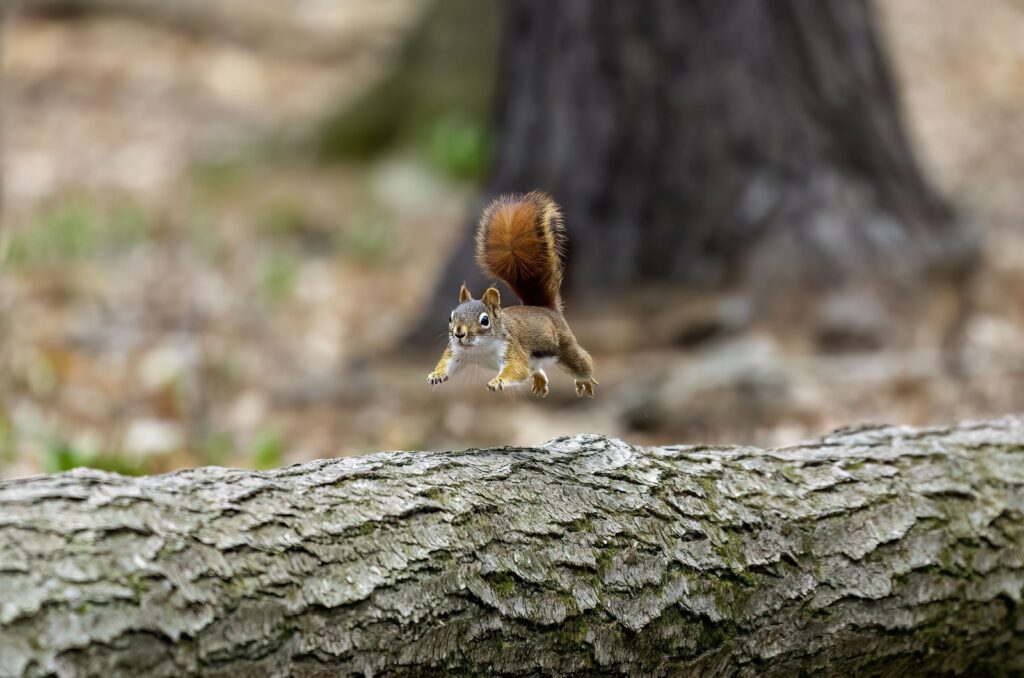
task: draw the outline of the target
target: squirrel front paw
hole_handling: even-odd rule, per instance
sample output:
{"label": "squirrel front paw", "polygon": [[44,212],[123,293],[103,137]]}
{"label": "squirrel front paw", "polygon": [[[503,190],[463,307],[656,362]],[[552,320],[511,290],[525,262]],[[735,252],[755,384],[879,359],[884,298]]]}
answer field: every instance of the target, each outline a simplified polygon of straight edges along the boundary
{"label": "squirrel front paw", "polygon": [[584,380],[575,380],[576,396],[581,397],[585,396],[592,398],[595,396],[594,389],[598,382],[592,377]]}
{"label": "squirrel front paw", "polygon": [[502,391],[505,385],[505,381],[498,377],[496,377],[487,383],[487,388],[492,391]]}
{"label": "squirrel front paw", "polygon": [[429,374],[427,380],[430,385],[437,385],[442,383],[448,380],[449,376],[444,372],[438,371],[434,371]]}
{"label": "squirrel front paw", "polygon": [[547,378],[540,374],[534,374],[533,378],[532,393],[541,397],[546,397],[549,391]]}

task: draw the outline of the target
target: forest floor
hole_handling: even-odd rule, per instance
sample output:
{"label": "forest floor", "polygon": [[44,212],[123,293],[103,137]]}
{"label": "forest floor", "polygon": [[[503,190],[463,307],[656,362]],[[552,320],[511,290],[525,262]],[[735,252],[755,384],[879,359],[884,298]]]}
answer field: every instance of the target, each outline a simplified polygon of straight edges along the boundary
{"label": "forest floor", "polygon": [[[1024,405],[1024,196],[1014,178],[1024,174],[1024,7],[1009,0],[988,0],[970,7],[953,0],[888,0],[881,3],[914,138],[931,177],[984,235],[986,260],[976,287],[975,308],[953,360],[938,336],[921,336],[897,349],[834,351],[766,329],[706,331],[710,321],[744,315],[743,300],[726,296],[694,299],[679,309],[660,341],[640,340],[635,319],[621,306],[569,318],[595,356],[601,385],[596,399],[578,401],[568,376],[553,374],[552,394],[542,401],[523,392],[488,394],[479,372],[431,389],[424,379],[438,356],[396,349],[470,216],[475,186],[448,176],[422,154],[401,150],[367,163],[327,166],[266,151],[267,139],[287,143],[329,106],[355,96],[384,69],[422,3],[360,0],[335,9],[353,49],[329,61],[265,51],[113,18],[64,21],[18,18],[7,29],[5,58],[3,275],[0,279],[0,478],[89,464],[127,472],[154,472],[207,463],[261,467],[375,450],[534,444],[561,434],[595,431],[642,443],[786,444],[847,424],[871,420],[915,424],[1020,411]],[[447,318],[437,319],[436,354],[442,347]]]}

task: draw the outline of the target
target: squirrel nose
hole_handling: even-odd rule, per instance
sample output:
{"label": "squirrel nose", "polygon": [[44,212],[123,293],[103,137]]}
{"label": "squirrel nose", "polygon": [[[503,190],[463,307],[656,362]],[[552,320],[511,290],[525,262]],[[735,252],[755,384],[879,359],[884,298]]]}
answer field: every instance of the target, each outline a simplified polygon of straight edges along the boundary
{"label": "squirrel nose", "polygon": [[465,327],[455,328],[454,335],[455,337],[460,339],[465,337],[467,333]]}

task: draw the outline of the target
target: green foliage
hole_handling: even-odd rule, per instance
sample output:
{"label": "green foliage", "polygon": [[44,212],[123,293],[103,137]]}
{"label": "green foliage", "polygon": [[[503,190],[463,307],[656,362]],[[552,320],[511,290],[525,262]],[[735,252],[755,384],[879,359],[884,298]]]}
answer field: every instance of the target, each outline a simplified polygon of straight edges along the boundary
{"label": "green foliage", "polygon": [[320,256],[334,252],[337,246],[338,234],[337,227],[312,214],[300,198],[289,196],[280,197],[261,209],[257,223],[259,235],[273,242],[267,243],[277,251],[286,248],[300,250],[304,254]]}
{"label": "green foliage", "polygon": [[294,289],[299,269],[299,264],[296,254],[289,249],[278,249],[273,250],[265,262],[263,267],[261,284],[262,290],[266,298],[273,303],[280,303],[290,297]]}
{"label": "green foliage", "polygon": [[95,245],[95,225],[93,220],[95,215],[79,206],[62,206],[54,210],[44,212],[37,222],[19,231],[12,236],[8,252],[8,261],[14,265],[23,265],[43,260],[54,261],[73,260],[92,253]]}
{"label": "green foliage", "polygon": [[282,440],[276,432],[265,431],[257,439],[249,453],[249,464],[254,468],[264,470],[279,467],[282,462],[284,449]]}
{"label": "green foliage", "polygon": [[201,193],[208,197],[220,195],[238,186],[250,172],[252,165],[252,160],[239,157],[231,157],[222,159],[199,162],[192,167],[192,179]]}
{"label": "green foliage", "polygon": [[43,211],[35,221],[11,234],[7,250],[7,261],[14,266],[26,266],[39,263],[63,263],[83,260],[94,256],[104,250],[118,250],[133,247],[148,237],[151,229],[151,222],[141,208],[132,203],[124,203],[110,208],[82,198],[59,203]]}
{"label": "green foliage", "polygon": [[113,244],[123,247],[130,247],[135,246],[150,237],[152,230],[152,222],[148,214],[137,204],[133,202],[120,202],[108,211],[105,235],[107,240]]}
{"label": "green foliage", "polygon": [[111,452],[101,452],[77,449],[67,441],[57,440],[50,443],[44,450],[43,461],[44,470],[49,473],[57,473],[80,467],[86,467],[128,475],[136,476],[147,474],[150,470],[146,460],[121,453]]}
{"label": "green foliage", "polygon": [[367,95],[353,105],[344,108],[328,119],[319,132],[316,142],[317,155],[326,160],[343,159],[364,160],[372,157],[394,142],[404,124],[403,120],[408,102],[408,82],[401,72],[387,78]]}
{"label": "green foliage", "polygon": [[13,424],[8,417],[0,412],[0,462],[6,463],[10,463],[16,460],[17,454],[17,435]]}
{"label": "green foliage", "polygon": [[433,164],[444,173],[460,179],[471,179],[481,177],[490,165],[493,153],[493,141],[491,129],[480,121],[458,115],[450,115],[439,119],[430,132],[428,148],[428,156]]}
{"label": "green foliage", "polygon": [[342,233],[341,248],[343,256],[359,263],[376,266],[387,263],[393,258],[396,250],[396,240],[392,223],[380,214],[370,213],[359,213],[345,226]]}
{"label": "green foliage", "polygon": [[234,444],[231,434],[224,432],[212,434],[205,442],[202,447],[202,465],[208,465],[221,466],[225,465],[233,449]]}
{"label": "green foliage", "polygon": [[222,261],[228,252],[227,245],[219,233],[214,218],[203,208],[193,208],[185,216],[183,223],[188,240],[203,256],[212,261]]}
{"label": "green foliage", "polygon": [[302,204],[294,199],[278,199],[270,204],[260,215],[259,228],[262,233],[268,236],[280,238],[294,238],[300,236],[309,229],[309,218]]}
{"label": "green foliage", "polygon": [[394,70],[355,102],[347,103],[326,119],[314,134],[313,150],[323,160],[366,160],[397,146],[412,144],[422,149],[438,169],[459,178],[478,178],[488,166],[491,150],[492,99],[495,87],[498,37],[497,3],[492,0],[435,0],[405,44]]}

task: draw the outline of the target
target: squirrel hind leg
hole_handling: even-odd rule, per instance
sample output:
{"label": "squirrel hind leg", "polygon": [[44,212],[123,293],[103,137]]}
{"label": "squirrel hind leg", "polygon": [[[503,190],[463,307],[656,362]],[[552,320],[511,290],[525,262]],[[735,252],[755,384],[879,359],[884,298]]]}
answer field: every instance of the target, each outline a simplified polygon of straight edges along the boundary
{"label": "squirrel hind leg", "polygon": [[575,380],[576,393],[579,398],[585,396],[593,398],[595,394],[594,389],[598,382],[593,378],[593,362],[589,354],[577,343],[573,342],[563,347],[558,358],[561,365]]}
{"label": "squirrel hind leg", "polygon": [[549,392],[547,375],[542,369],[538,369],[533,374],[532,393],[540,397],[546,397]]}
{"label": "squirrel hind leg", "polygon": [[576,395],[579,397],[583,397],[585,395],[590,398],[595,398],[595,393],[594,388],[598,382],[592,377],[584,380],[575,380]]}

